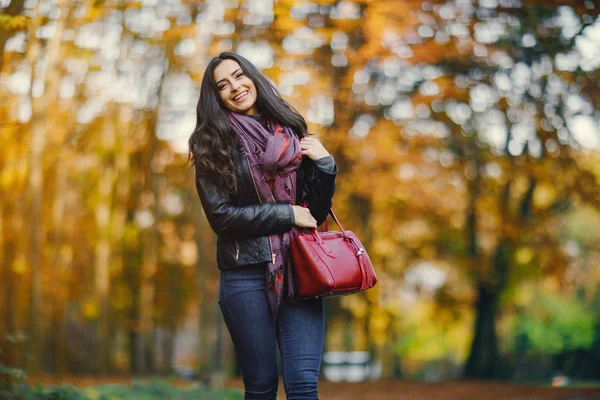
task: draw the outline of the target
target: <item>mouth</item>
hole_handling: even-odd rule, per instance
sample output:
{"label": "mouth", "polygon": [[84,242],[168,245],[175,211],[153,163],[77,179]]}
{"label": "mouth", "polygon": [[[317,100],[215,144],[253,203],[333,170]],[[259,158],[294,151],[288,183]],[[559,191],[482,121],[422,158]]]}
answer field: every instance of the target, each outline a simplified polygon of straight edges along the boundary
{"label": "mouth", "polygon": [[250,91],[246,90],[242,92],[234,97],[233,97],[232,101],[236,102],[240,102],[244,101],[249,94],[249,92]]}

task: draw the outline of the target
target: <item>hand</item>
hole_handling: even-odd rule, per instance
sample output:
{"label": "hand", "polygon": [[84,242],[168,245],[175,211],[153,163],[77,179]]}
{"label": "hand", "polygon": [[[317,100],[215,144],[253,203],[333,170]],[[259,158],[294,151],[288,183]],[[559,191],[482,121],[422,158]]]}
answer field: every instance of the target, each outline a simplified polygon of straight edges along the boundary
{"label": "hand", "polygon": [[300,227],[307,228],[317,228],[317,224],[315,219],[311,214],[308,208],[303,207],[295,205],[292,205],[295,221],[295,225]]}
{"label": "hand", "polygon": [[300,140],[300,145],[302,150],[301,154],[307,156],[314,161],[326,157],[330,155],[329,153],[318,139],[310,137],[305,137]]}

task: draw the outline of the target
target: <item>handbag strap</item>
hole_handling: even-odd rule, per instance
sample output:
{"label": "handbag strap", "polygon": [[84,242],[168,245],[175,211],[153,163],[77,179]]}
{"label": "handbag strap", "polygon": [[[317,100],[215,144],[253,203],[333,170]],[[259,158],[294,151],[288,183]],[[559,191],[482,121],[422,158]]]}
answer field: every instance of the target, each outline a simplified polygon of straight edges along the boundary
{"label": "handbag strap", "polygon": [[[341,224],[335,214],[332,208],[331,207],[327,215],[331,215],[334,221],[338,226],[343,236],[346,237],[345,232]],[[327,219],[325,219],[321,226],[322,228],[322,232],[328,232],[328,224]],[[308,208],[307,206],[307,202],[303,200],[302,207]]]}
{"label": "handbag strap", "polygon": [[[345,232],[341,224],[333,211],[333,209],[330,209],[329,214],[330,215],[331,215],[333,219],[340,229],[340,230],[345,236],[344,232]],[[323,224],[325,233],[326,232],[328,231],[328,227],[326,219],[324,223]]]}
{"label": "handbag strap", "polygon": [[321,226],[321,232],[328,232],[328,224],[327,217],[323,222]]}

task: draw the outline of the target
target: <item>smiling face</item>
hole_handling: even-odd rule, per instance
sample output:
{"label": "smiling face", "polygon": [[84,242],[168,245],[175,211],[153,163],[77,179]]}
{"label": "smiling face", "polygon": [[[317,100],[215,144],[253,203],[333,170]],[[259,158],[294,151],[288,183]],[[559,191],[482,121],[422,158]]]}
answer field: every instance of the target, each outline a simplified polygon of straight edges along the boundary
{"label": "smiling face", "polygon": [[228,110],[244,114],[256,114],[257,110],[255,105],[257,97],[257,91],[254,83],[244,72],[236,61],[231,59],[226,59],[214,68],[213,78],[216,83],[219,96]]}

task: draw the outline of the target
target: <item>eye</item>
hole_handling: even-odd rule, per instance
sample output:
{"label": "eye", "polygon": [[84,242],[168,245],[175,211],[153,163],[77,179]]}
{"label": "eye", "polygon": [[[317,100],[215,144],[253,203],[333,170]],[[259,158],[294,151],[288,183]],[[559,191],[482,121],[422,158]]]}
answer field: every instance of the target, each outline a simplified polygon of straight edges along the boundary
{"label": "eye", "polygon": [[243,73],[239,73],[236,77],[236,79],[240,79],[243,75],[244,77],[244,73],[242,72]]}
{"label": "eye", "polygon": [[218,86],[218,90],[220,91],[225,89],[227,85],[225,84],[220,85]]}

